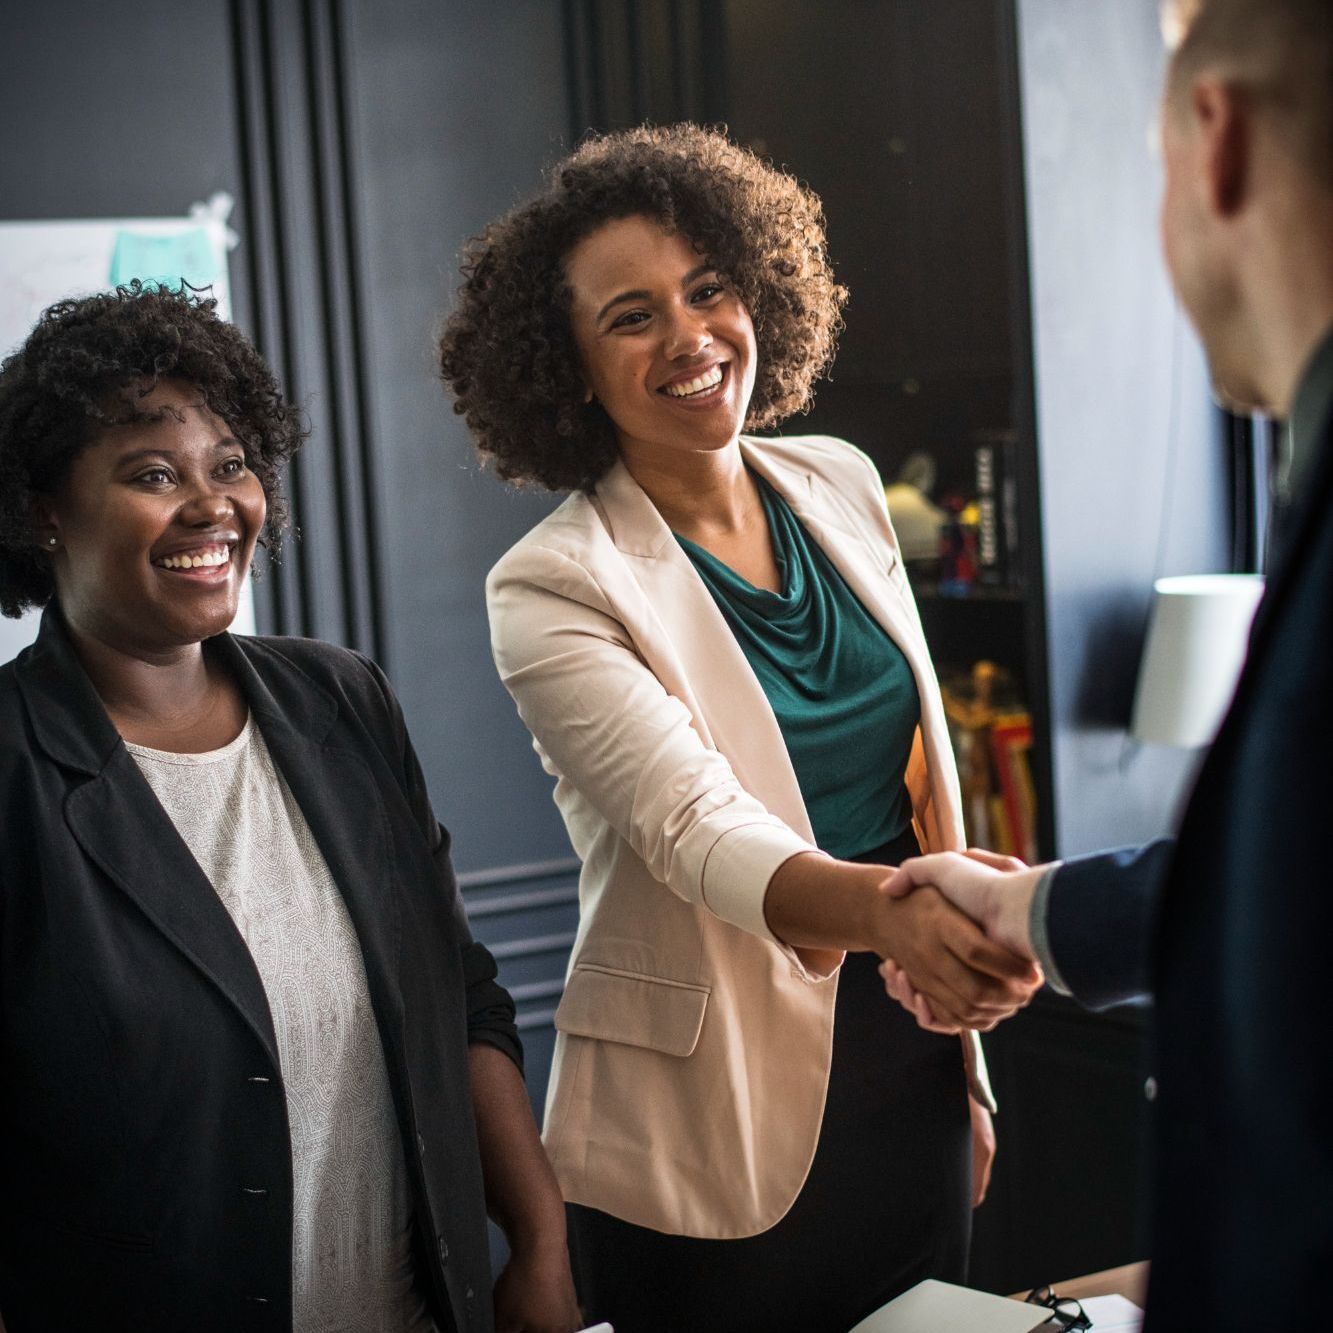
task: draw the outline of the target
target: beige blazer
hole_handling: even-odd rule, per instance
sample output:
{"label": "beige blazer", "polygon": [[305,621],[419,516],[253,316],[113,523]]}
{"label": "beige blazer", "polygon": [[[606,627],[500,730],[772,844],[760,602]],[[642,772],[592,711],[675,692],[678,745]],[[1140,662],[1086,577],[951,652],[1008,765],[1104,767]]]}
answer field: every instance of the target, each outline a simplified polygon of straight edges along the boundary
{"label": "beige blazer", "polygon": [[[502,679],[532,734],[581,865],[579,927],[561,1005],[543,1135],[566,1198],[667,1233],[726,1239],[761,1233],[779,1220],[796,1199],[814,1155],[828,1082],[837,973],[817,975],[766,926],[762,901],[771,875],[790,855],[814,849],[808,816],[773,711],[732,632],[656,508],[619,463],[589,495],[575,493],[499,560],[486,583],[493,649]],[[928,851],[963,847],[959,786],[938,688],[874,468],[862,453],[840,440],[815,436],[770,440],[741,438],[745,461],[774,486],[911,663],[920,695],[921,723],[906,776],[919,840]],[[974,1096],[991,1104],[978,1042],[972,1033],[963,1043]]]}

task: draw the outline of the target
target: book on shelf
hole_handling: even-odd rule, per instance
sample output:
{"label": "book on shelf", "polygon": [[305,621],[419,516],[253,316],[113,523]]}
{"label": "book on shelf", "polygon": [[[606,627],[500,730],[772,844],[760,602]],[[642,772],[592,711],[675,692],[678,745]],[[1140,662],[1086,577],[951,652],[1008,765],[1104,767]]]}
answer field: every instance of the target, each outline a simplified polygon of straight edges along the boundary
{"label": "book on shelf", "polygon": [[978,584],[992,587],[1015,587],[1020,581],[1018,551],[1017,487],[1013,464],[1015,436],[1013,430],[979,432],[974,449],[974,482],[977,511]]}
{"label": "book on shelf", "polygon": [[1036,803],[1028,756],[1032,742],[1031,718],[1026,712],[998,715],[989,728],[990,749],[1006,825],[1007,853],[1032,864],[1037,858],[1035,825]]}
{"label": "book on shelf", "polygon": [[1032,862],[1037,859],[1036,830],[1037,802],[1031,771],[1032,724],[1030,714],[1021,706],[1009,675],[988,661],[977,662],[969,673],[946,675],[940,684],[960,778],[967,843]]}

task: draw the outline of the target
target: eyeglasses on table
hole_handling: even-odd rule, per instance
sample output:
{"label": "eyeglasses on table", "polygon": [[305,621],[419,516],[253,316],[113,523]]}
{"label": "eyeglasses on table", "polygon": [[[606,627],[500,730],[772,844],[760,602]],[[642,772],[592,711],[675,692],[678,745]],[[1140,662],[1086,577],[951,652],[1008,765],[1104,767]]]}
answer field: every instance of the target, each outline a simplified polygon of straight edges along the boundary
{"label": "eyeglasses on table", "polygon": [[1093,1327],[1091,1319],[1085,1314],[1079,1301],[1073,1298],[1061,1297],[1047,1284],[1031,1290],[1025,1299],[1026,1302],[1046,1308],[1052,1312],[1050,1322],[1060,1330],[1089,1330]]}

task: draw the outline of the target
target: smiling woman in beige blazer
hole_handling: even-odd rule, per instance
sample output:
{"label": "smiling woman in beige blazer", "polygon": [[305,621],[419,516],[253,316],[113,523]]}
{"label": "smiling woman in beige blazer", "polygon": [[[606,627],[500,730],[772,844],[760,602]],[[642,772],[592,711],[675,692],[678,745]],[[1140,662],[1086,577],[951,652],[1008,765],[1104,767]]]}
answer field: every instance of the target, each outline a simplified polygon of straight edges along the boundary
{"label": "smiling woman in beige blazer", "polygon": [[[876,956],[892,956],[957,1023],[984,1029],[1030,997],[1038,974],[985,941],[937,896],[893,900],[878,892],[888,865],[915,851],[962,848],[958,785],[939,693],[873,465],[849,444],[821,436],[766,440],[742,434],[801,409],[832,352],[843,295],[827,265],[818,200],[717,133],[682,126],[594,139],[554,170],[548,191],[492,227],[470,250],[464,287],[441,344],[444,376],[499,474],[574,492],[496,564],[487,585],[495,661],[533,737],[582,867],[580,927],[561,1006],[544,1136],[567,1201],[584,1312],[619,1329],[839,1330],[923,1276],[963,1277],[970,1198],[980,1201],[993,1149],[990,1096],[975,1031],[958,1040],[920,1032],[882,996]],[[879,719],[887,706],[898,741],[885,752]]]}

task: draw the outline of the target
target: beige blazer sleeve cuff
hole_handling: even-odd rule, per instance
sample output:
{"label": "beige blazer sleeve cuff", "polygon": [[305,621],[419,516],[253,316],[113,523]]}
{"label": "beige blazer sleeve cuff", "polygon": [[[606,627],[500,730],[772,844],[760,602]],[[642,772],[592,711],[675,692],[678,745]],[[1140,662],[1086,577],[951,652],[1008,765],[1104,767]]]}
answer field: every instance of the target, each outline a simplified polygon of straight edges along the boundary
{"label": "beige blazer sleeve cuff", "polygon": [[816,847],[775,818],[733,827],[717,838],[707,856],[702,875],[702,900],[707,909],[717,916],[779,946],[803,976],[811,977],[795,952],[772,933],[765,918],[764,905],[768,883],[779,867],[794,855],[819,851]]}

